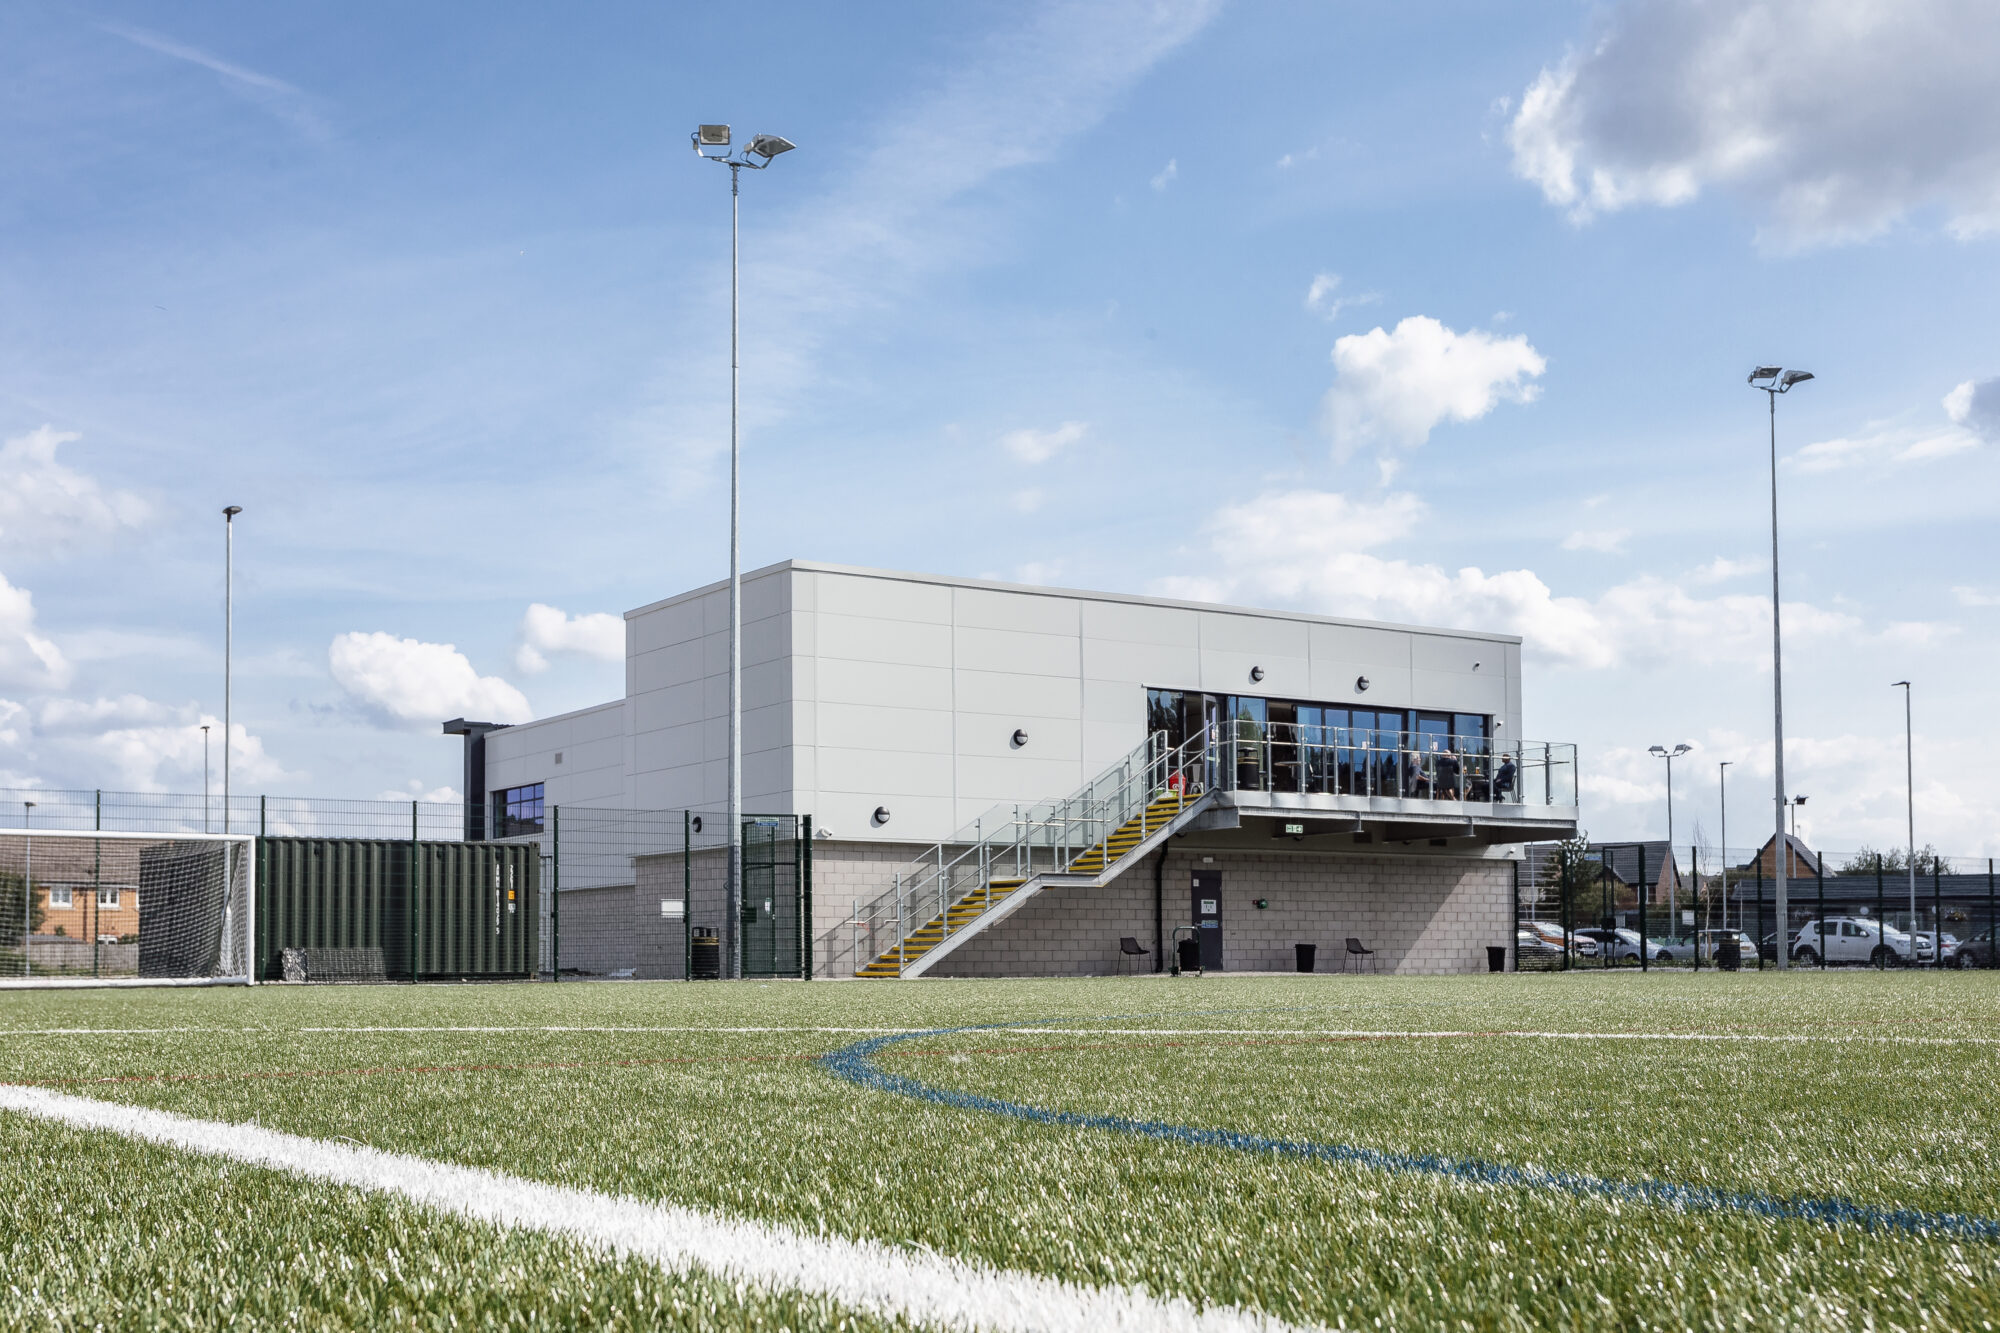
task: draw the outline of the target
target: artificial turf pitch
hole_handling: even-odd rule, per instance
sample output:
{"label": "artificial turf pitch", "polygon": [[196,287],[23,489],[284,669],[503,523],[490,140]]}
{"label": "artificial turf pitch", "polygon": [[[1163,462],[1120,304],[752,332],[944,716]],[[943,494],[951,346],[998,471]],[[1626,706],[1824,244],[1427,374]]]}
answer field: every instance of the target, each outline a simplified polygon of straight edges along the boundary
{"label": "artificial turf pitch", "polygon": [[[1416,1328],[1996,1328],[2000,1311],[2000,975],[1864,973],[1168,978],[1061,982],[749,983],[8,993],[0,996],[0,1080],[492,1169],[514,1176],[939,1253],[987,1267],[1259,1311],[1292,1324]],[[407,1202],[0,1111],[0,1327],[877,1328],[897,1322],[814,1295],[605,1257],[574,1242],[444,1217]],[[872,1078],[854,1079],[854,1045],[899,1032],[941,1030],[867,1052]],[[1338,1147],[1335,1158],[1259,1150],[1268,1141]],[[1131,1124],[1190,1130],[1186,1137],[1129,1132]],[[1682,1193],[1621,1195],[1635,1181]]]}

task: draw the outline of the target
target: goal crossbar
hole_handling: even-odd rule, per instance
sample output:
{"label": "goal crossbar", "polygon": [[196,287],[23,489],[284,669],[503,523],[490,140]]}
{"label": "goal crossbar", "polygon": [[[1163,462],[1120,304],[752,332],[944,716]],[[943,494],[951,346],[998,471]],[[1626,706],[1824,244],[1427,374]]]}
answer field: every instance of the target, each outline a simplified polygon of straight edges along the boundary
{"label": "goal crossbar", "polygon": [[31,828],[0,829],[0,989],[106,986],[187,986],[256,984],[256,835],[250,833],[146,832]]}

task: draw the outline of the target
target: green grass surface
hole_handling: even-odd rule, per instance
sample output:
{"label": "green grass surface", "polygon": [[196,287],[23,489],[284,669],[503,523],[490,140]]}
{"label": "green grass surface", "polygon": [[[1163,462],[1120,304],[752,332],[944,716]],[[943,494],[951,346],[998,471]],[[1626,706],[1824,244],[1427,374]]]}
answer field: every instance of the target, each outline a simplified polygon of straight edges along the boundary
{"label": "green grass surface", "polygon": [[[1636,1179],[2000,1218],[2000,976],[1776,973],[909,983],[259,989],[254,991],[30,993],[0,997],[0,1078],[505,1170],[546,1181],[685,1203],[1090,1283],[1121,1282],[1327,1325],[1477,1328],[1995,1327],[2000,1324],[2000,1245],[1654,1206],[1204,1148],[1015,1121],[872,1092],[830,1077],[812,1059],[863,1034],[716,1031],[722,1027],[941,1027],[1077,1019],[1078,1032],[968,1032],[892,1045],[878,1063],[928,1083],[1045,1107]],[[416,1208],[0,1115],[0,1325],[215,1327],[266,1324],[296,1309],[301,1324],[577,1326],[835,1327],[841,1315],[821,1304],[597,1260],[567,1245],[428,1218]],[[1513,1031],[1705,1033],[1808,1039],[1744,1042],[1554,1041]],[[685,1032],[307,1032],[376,1026],[687,1027]],[[1486,1033],[1447,1039],[1326,1039],[1332,1029]],[[35,1033],[58,1027],[170,1029],[122,1036]],[[1091,1034],[1091,1027],[1177,1029],[1176,1036]],[[1297,1035],[1182,1035],[1231,1028],[1277,1029]]]}

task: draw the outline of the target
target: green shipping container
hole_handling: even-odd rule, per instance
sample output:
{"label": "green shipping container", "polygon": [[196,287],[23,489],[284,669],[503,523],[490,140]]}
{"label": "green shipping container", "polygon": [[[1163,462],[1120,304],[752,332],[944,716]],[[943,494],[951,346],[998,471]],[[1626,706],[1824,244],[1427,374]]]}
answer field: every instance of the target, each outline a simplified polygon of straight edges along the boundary
{"label": "green shipping container", "polygon": [[281,980],[284,948],[381,949],[386,976],[396,979],[521,979],[535,976],[538,958],[540,848],[537,844],[279,837],[258,838],[256,949],[260,978]]}

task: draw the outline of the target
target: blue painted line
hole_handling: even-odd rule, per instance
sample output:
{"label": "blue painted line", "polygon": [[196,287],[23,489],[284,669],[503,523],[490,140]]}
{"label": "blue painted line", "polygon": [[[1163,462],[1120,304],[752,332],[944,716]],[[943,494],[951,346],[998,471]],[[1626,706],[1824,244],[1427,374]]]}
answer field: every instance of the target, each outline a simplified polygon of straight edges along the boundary
{"label": "blue painted line", "polygon": [[1765,1193],[1732,1191],[1647,1179],[1625,1181],[1433,1154],[1403,1154],[1344,1144],[1272,1138],[1254,1134],[1044,1108],[935,1086],[881,1069],[873,1057],[889,1045],[925,1038],[1053,1024],[1036,1022],[942,1028],[868,1038],[820,1057],[816,1063],[829,1072],[860,1087],[948,1107],[1066,1128],[1102,1131],[1186,1145],[1358,1166],[1395,1173],[1443,1176],[1476,1184],[1556,1191],[1580,1197],[1665,1207],[1688,1212],[1738,1212],[1758,1217],[1972,1241],[2000,1241],[2000,1220],[1970,1215],[1872,1207],[1841,1198],[1784,1197]]}

